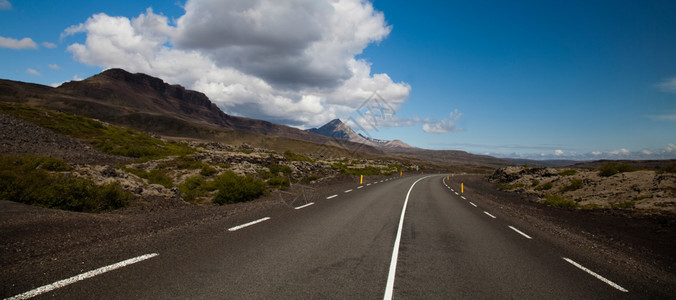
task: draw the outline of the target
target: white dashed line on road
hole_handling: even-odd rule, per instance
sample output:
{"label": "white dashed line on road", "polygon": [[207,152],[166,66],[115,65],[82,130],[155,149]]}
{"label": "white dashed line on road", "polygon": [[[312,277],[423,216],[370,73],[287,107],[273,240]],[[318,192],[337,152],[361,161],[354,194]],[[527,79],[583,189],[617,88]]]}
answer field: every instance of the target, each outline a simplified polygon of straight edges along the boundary
{"label": "white dashed line on road", "polygon": [[62,280],[46,285],[37,288],[19,295],[7,299],[26,299],[34,297],[77,282],[86,279],[133,264],[158,256],[158,253],[152,253],[132,258],[127,260],[103,267]]}
{"label": "white dashed line on road", "polygon": [[329,196],[325,199],[328,199],[326,200],[334,198],[338,196],[339,195],[336,194]]}
{"label": "white dashed line on road", "polygon": [[354,191],[351,189],[344,191],[344,193],[348,193]]}
{"label": "white dashed line on road", "polygon": [[467,199],[463,196],[459,196],[463,199],[465,200]]}
{"label": "white dashed line on road", "polygon": [[495,219],[496,217],[493,215],[485,211],[484,212],[485,214]]}
{"label": "white dashed line on road", "polygon": [[572,260],[568,258],[564,257],[561,258],[578,268],[584,271],[600,280],[609,285],[623,292],[628,292],[628,290],[611,281],[596,273],[592,271]]}
{"label": "white dashed line on road", "polygon": [[477,205],[472,202],[469,202],[472,206],[477,207]]}
{"label": "white dashed line on road", "polygon": [[229,228],[228,231],[234,231],[253,225],[270,219],[270,217],[265,217],[251,222]]}
{"label": "white dashed line on road", "polygon": [[516,228],[512,226],[507,226],[511,229],[523,236],[527,238],[527,239],[531,239],[533,238],[528,235],[524,233]]}
{"label": "white dashed line on road", "polygon": [[314,202],[309,202],[311,203],[308,203],[304,205],[297,207],[294,208],[297,210],[310,206],[314,204]]}

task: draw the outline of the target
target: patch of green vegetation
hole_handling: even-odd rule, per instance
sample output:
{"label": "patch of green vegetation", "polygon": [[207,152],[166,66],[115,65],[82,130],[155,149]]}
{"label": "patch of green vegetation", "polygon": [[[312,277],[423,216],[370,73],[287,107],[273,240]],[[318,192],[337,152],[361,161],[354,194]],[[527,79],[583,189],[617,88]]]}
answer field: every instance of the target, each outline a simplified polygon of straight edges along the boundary
{"label": "patch of green vegetation", "polygon": [[120,208],[126,206],[131,196],[128,192],[123,191],[117,184],[110,184],[102,186],[98,186],[89,180],[51,172],[49,171],[66,171],[70,169],[69,165],[62,161],[50,158],[7,156],[0,156],[0,199],[4,199],[43,207],[85,212],[97,212]]}
{"label": "patch of green vegetation", "polygon": [[312,182],[321,178],[322,177],[316,174],[312,174],[310,175],[305,177],[301,179],[301,183],[308,184]]}
{"label": "patch of green vegetation", "polygon": [[218,173],[218,170],[210,166],[206,165],[204,166],[203,166],[200,172],[200,175],[208,177],[214,175]]}
{"label": "patch of green vegetation", "polygon": [[197,175],[185,179],[178,187],[181,193],[183,200],[190,203],[194,203],[197,198],[202,197],[207,195],[211,192],[215,190],[215,185],[206,181],[201,175]]}
{"label": "patch of green vegetation", "polygon": [[148,180],[149,184],[158,184],[163,186],[166,188],[170,188],[174,187],[173,181],[169,175],[167,170],[161,169],[155,169],[148,171],[136,168],[124,168],[126,171],[145,179]]}
{"label": "patch of green vegetation", "polygon": [[571,176],[576,174],[578,172],[575,170],[570,169],[563,171],[558,174],[561,176]]}
{"label": "patch of green vegetation", "polygon": [[213,182],[214,186],[218,191],[214,199],[214,202],[221,205],[249,201],[254,199],[264,194],[266,190],[266,185],[262,180],[257,179],[250,175],[246,176],[240,176],[231,171],[227,171],[216,178]]}
{"label": "patch of green vegetation", "polygon": [[557,194],[549,194],[549,193],[545,195],[545,199],[544,203],[551,206],[562,207],[577,207],[579,206],[577,202],[570,200],[564,199],[566,198],[562,196]]}
{"label": "patch of green vegetation", "polygon": [[570,184],[566,186],[564,186],[560,188],[560,192],[564,193],[567,192],[574,191],[579,189],[582,188],[583,184],[583,180],[578,178],[573,178],[575,179],[571,179]]}
{"label": "patch of green vegetation", "polygon": [[275,188],[282,189],[288,189],[290,186],[290,181],[288,178],[281,176],[277,176],[267,180],[267,181],[268,186]]}
{"label": "patch of green vegetation", "polygon": [[544,184],[535,188],[535,190],[539,191],[548,190],[552,188],[553,187],[553,183],[552,182],[548,182]]}
{"label": "patch of green vegetation", "polygon": [[42,127],[48,128],[65,135],[87,141],[96,149],[104,153],[148,160],[174,155],[182,155],[194,153],[193,149],[186,144],[180,143],[165,142],[141,132],[130,129],[104,124],[98,121],[84,117],[65,113],[57,112],[42,108],[36,108],[21,104],[0,103],[0,111],[31,122]]}
{"label": "patch of green vegetation", "polygon": [[599,175],[603,177],[609,177],[616,174],[626,172],[630,172],[637,171],[638,169],[628,164],[624,163],[609,162],[603,165],[599,168]]}
{"label": "patch of green vegetation", "polygon": [[284,152],[284,156],[287,160],[296,161],[300,161],[315,162],[315,160],[311,158],[301,155],[296,154],[293,152],[289,150],[287,150]]}
{"label": "patch of green vegetation", "polygon": [[270,172],[273,176],[277,176],[280,173],[287,174],[291,174],[292,172],[291,168],[289,166],[276,164],[277,163],[274,163],[267,166],[269,168]]}
{"label": "patch of green vegetation", "polygon": [[498,186],[500,190],[511,190],[515,189],[522,188],[525,186],[523,183],[516,183],[514,184],[499,184]]}
{"label": "patch of green vegetation", "polygon": [[668,165],[666,165],[660,168],[658,172],[661,173],[676,173],[676,163],[672,163]]}
{"label": "patch of green vegetation", "polygon": [[540,180],[536,179],[533,179],[531,183],[531,187],[536,187],[540,184]]}

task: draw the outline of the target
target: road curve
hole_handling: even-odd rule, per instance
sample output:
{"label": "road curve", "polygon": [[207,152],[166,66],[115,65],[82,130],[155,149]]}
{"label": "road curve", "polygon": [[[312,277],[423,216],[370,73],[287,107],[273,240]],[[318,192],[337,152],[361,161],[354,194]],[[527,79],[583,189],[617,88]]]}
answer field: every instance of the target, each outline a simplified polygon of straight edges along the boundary
{"label": "road curve", "polygon": [[[632,285],[622,274],[598,273],[577,261],[574,254],[558,248],[538,238],[539,233],[517,228],[497,212],[485,211],[480,204],[483,199],[473,199],[472,195],[459,193],[440,175],[396,178],[391,180],[365,183],[334,194],[323,195],[310,204],[274,211],[233,225],[231,219],[222,219],[193,229],[175,232],[139,245],[124,245],[138,253],[153,253],[152,258],[45,292],[40,296],[53,298],[146,299],[223,299],[307,298],[312,299],[379,299],[390,295],[398,299],[422,298],[431,299],[465,298],[586,299],[643,298],[630,290]],[[396,264],[392,290],[388,292],[386,288],[392,264]],[[400,239],[397,260],[391,261],[397,235]],[[408,200],[401,229],[399,225],[407,194]],[[51,282],[35,282],[34,288]]]}

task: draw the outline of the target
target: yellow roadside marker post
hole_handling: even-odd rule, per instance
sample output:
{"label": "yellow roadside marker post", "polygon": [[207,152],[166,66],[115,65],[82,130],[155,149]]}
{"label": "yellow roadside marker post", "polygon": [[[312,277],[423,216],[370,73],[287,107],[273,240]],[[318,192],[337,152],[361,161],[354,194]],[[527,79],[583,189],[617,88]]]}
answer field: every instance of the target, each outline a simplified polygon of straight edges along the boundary
{"label": "yellow roadside marker post", "polygon": [[461,183],[461,193],[464,193],[464,183]]}
{"label": "yellow roadside marker post", "polygon": [[363,183],[363,175],[361,175],[360,181],[360,185],[364,184]]}

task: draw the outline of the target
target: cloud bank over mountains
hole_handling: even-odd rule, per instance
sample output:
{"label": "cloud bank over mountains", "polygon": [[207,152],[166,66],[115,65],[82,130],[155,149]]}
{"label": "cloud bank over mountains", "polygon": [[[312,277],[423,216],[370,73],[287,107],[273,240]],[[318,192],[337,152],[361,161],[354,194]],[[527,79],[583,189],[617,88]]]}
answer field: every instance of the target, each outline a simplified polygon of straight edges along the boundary
{"label": "cloud bank over mountains", "polygon": [[[62,40],[79,33],[87,35],[84,43],[72,43],[67,48],[77,61],[104,68],[120,67],[132,72],[146,73],[205,93],[227,112],[297,126],[316,126],[349,114],[375,91],[395,109],[408,99],[411,88],[406,82],[395,82],[386,74],[371,74],[370,62],[356,58],[368,45],[382,41],[393,29],[386,22],[383,14],[375,10],[370,2],[355,0],[323,1],[311,0],[277,1],[273,0],[243,1],[190,0],[185,3],[185,14],[174,21],[150,9],[134,18],[112,16],[102,13],[91,16],[83,23],[68,27],[62,34]],[[434,130],[448,130],[446,125]]]}
{"label": "cloud bank over mountains", "polygon": [[602,159],[619,160],[639,160],[672,159],[676,156],[676,144],[670,144],[667,146],[660,149],[651,150],[645,149],[638,151],[632,151],[623,148],[618,150],[610,151],[595,151],[588,153],[582,153],[560,150],[562,149],[557,149],[552,152],[540,153],[484,153],[492,156],[504,158],[515,158],[541,160],[598,160]]}

